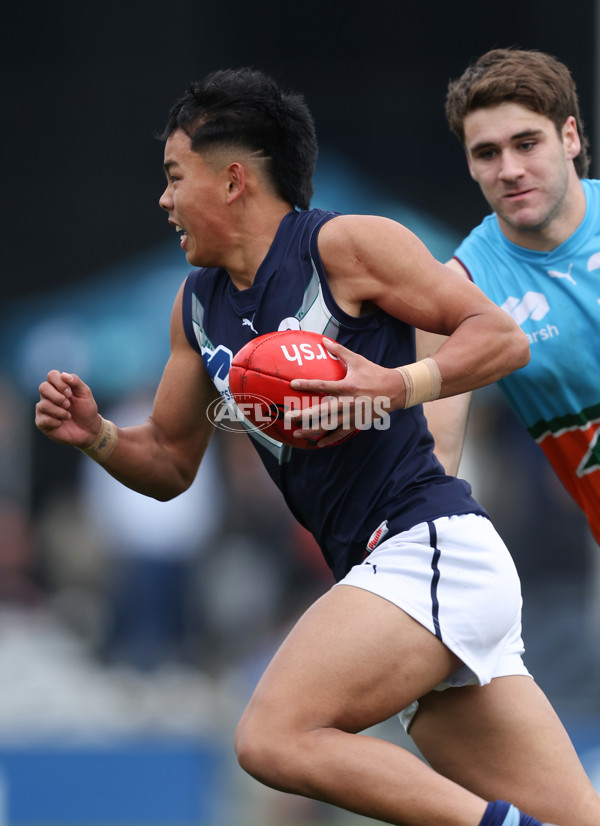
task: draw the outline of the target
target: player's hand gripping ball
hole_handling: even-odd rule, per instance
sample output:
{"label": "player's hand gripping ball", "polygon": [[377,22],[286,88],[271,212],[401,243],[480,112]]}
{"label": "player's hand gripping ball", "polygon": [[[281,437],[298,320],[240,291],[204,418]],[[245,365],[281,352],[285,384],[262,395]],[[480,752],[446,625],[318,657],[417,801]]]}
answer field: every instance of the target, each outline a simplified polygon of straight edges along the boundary
{"label": "player's hand gripping ball", "polygon": [[[323,335],[301,330],[286,330],[261,335],[247,343],[234,357],[229,373],[230,390],[241,412],[251,424],[278,441],[297,448],[311,449],[318,446],[318,441],[305,438],[294,438],[293,433],[301,425],[283,419],[287,410],[303,410],[315,405],[324,394],[306,393],[290,388],[290,382],[294,379],[319,379],[333,382],[345,377],[346,365],[327,351],[322,343]],[[353,431],[340,436],[340,442],[357,432]]]}

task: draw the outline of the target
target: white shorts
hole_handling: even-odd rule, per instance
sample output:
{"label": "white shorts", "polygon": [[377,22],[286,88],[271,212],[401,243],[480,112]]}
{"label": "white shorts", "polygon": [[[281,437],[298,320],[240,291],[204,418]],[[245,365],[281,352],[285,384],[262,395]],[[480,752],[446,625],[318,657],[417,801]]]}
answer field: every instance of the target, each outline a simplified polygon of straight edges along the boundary
{"label": "white shorts", "polygon": [[[339,584],[356,586],[372,592],[395,604],[438,637],[464,664],[435,689],[440,690],[467,685],[485,685],[498,676],[529,675],[522,658],[524,646],[521,634],[521,611],[522,603],[520,582],[512,557],[488,518],[474,514],[438,518],[431,522],[424,522],[380,542],[362,564],[354,566]],[[417,709],[416,701],[398,715],[407,731]]]}

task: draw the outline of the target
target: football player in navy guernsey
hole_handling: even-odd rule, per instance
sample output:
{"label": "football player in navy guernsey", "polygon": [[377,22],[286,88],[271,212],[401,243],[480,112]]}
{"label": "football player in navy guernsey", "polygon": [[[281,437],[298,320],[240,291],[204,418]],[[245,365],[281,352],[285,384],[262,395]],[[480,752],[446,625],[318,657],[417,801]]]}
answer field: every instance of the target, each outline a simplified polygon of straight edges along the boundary
{"label": "football player in navy guernsey", "polygon": [[[56,369],[41,383],[36,426],[54,441],[80,449],[128,487],[163,501],[179,495],[193,481],[214,428],[205,411],[220,397],[229,400],[228,367],[234,354],[253,337],[281,329],[305,329],[324,334],[325,347],[347,364],[347,376],[339,382],[301,381],[297,389],[329,394],[318,410],[329,416],[346,399],[388,399],[389,427],[366,427],[337,445],[341,432],[327,430],[320,421],[289,421],[298,436],[326,437],[311,451],[287,446],[250,429],[250,438],[297,519],[315,535],[337,583],[305,612],[272,659],[241,718],[234,742],[240,765],[261,782],[280,790],[313,798],[386,822],[406,826],[598,826],[600,802],[560,721],[522,661],[520,582],[510,555],[465,481],[446,474],[435,456],[422,405],[491,383],[528,363],[529,343],[517,324],[474,285],[438,262],[409,230],[390,219],[309,209],[317,150],[313,120],[301,95],[285,92],[260,70],[218,70],[194,85],[174,104],[163,134],[166,187],[159,200],[192,268],[175,299],[171,324],[171,354],[158,387],[151,416],[138,426],[120,427],[100,415],[91,389],[76,375]],[[361,733],[398,713],[428,762],[395,744]],[[448,337],[434,358],[416,360],[415,327]],[[354,426],[352,406],[341,430]]]}

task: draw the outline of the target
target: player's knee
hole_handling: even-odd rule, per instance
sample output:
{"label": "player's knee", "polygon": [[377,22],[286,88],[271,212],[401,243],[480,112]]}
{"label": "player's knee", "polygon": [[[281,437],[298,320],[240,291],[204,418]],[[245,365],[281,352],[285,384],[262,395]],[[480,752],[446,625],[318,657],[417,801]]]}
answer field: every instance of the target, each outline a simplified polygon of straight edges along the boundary
{"label": "player's knee", "polygon": [[269,785],[273,785],[274,768],[277,764],[277,750],[272,741],[264,732],[250,732],[248,725],[238,727],[234,743],[235,750],[238,762],[242,769],[258,780]]}
{"label": "player's knee", "polygon": [[269,725],[263,726],[255,723],[250,719],[245,719],[239,725],[235,735],[234,746],[238,762],[242,769],[259,781],[267,785],[286,790],[293,790],[295,776],[292,744],[293,738],[282,734]]}

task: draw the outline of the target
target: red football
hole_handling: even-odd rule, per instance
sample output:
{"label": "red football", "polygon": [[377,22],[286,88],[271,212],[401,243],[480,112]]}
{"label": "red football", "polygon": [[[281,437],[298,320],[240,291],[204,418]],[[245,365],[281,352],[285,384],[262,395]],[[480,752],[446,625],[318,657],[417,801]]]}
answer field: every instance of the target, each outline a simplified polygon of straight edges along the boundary
{"label": "red football", "polygon": [[[284,330],[261,335],[247,343],[234,357],[229,373],[230,390],[243,415],[256,427],[278,441],[299,448],[309,449],[317,447],[318,442],[307,439],[295,439],[292,434],[299,424],[291,425],[284,421],[284,413],[291,409],[306,409],[316,404],[323,394],[301,392],[290,388],[290,380],[301,378],[332,381],[342,379],[346,373],[346,365],[327,351],[321,334],[299,330]],[[339,441],[349,437],[346,433]]]}

